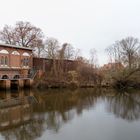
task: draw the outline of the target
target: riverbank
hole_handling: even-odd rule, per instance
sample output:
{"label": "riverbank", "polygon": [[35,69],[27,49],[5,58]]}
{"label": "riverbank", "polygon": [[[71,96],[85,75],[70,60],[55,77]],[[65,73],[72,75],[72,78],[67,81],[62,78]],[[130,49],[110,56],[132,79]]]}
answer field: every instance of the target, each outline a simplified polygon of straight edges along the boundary
{"label": "riverbank", "polygon": [[75,81],[67,82],[68,81],[63,81],[49,80],[45,81],[43,80],[39,80],[34,82],[34,86],[32,87],[39,89],[55,88],[108,88],[113,86],[106,84],[99,84],[87,83]]}

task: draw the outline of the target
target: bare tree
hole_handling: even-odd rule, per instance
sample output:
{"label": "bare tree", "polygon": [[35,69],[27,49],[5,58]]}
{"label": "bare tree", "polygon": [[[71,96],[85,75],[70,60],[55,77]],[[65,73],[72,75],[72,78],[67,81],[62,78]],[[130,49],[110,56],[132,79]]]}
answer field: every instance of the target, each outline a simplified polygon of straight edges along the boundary
{"label": "bare tree", "polygon": [[114,58],[112,55],[112,51],[113,47],[111,46],[110,46],[106,48],[105,51],[107,53],[109,61],[109,62],[113,63],[112,62]]}
{"label": "bare tree", "polygon": [[44,44],[43,40],[39,40],[36,42],[34,42],[34,56],[39,57],[37,58],[44,57],[42,58],[46,57],[44,55]]}
{"label": "bare tree", "polygon": [[3,29],[3,30],[0,31],[0,38],[1,42],[3,42],[7,44],[10,44],[15,45],[14,36],[14,32],[12,27],[7,25],[5,25]]}
{"label": "bare tree", "polygon": [[76,60],[83,55],[81,55],[81,50],[79,49],[75,49],[74,54],[74,60]]}
{"label": "bare tree", "polygon": [[57,73],[56,60],[58,57],[60,47],[59,44],[58,40],[54,38],[47,38],[47,40],[45,41],[44,50],[45,54],[46,52],[46,56],[48,59],[52,59],[53,63],[52,71],[51,71],[53,75],[54,73],[54,76],[57,76]]}
{"label": "bare tree", "polygon": [[120,41],[115,42],[112,46],[108,47],[106,50],[108,54],[111,59],[111,61],[116,62],[120,62],[129,67],[129,69],[130,69],[137,65],[136,63],[138,63],[138,53],[140,50],[140,43],[138,39],[136,38],[130,37],[126,37],[128,38],[123,39]]}
{"label": "bare tree", "polygon": [[57,59],[58,57],[58,52],[60,48],[60,46],[58,40],[54,38],[47,38],[45,42],[44,49],[44,50],[46,53],[46,57],[50,59]]}
{"label": "bare tree", "polygon": [[68,60],[73,59],[75,50],[74,49],[72,45],[68,43],[64,43],[63,45],[65,48],[64,55],[64,59]]}
{"label": "bare tree", "polygon": [[130,70],[132,67],[132,66],[135,62],[138,51],[140,48],[140,44],[138,39],[136,38],[131,37],[127,37],[127,38],[120,41],[120,46],[122,49],[122,53],[121,51],[122,55],[122,56],[124,63],[128,64]]}
{"label": "bare tree", "polygon": [[93,47],[90,51],[90,60],[89,61],[92,68],[96,68],[97,66],[98,61],[97,56],[97,52]]}
{"label": "bare tree", "polygon": [[121,51],[120,42],[118,41],[117,40],[114,44],[105,49],[105,50],[107,53],[109,57],[109,62],[113,63],[120,62],[121,62]]}
{"label": "bare tree", "polygon": [[58,70],[59,76],[61,79],[64,72],[63,70],[64,66],[65,53],[66,49],[67,43],[65,43],[61,46],[63,47],[57,52],[59,52],[58,57]]}
{"label": "bare tree", "polygon": [[0,32],[0,40],[5,43],[8,44],[16,45],[20,46],[29,47],[35,47],[40,46],[41,41],[42,43],[43,34],[40,28],[35,27],[35,26],[28,22],[18,21],[20,22],[17,22],[15,26],[11,27],[12,26],[5,25],[5,26]]}

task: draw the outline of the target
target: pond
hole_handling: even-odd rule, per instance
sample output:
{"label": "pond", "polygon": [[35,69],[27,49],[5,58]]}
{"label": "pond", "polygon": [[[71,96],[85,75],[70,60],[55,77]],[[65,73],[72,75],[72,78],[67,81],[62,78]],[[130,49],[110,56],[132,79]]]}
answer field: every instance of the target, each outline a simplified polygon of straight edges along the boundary
{"label": "pond", "polygon": [[9,91],[1,91],[0,98],[0,140],[139,140],[140,138],[140,91],[131,91],[130,93],[126,92],[123,93],[117,92],[111,89],[80,89],[76,90],[60,89],[50,89],[46,90],[31,90]]}

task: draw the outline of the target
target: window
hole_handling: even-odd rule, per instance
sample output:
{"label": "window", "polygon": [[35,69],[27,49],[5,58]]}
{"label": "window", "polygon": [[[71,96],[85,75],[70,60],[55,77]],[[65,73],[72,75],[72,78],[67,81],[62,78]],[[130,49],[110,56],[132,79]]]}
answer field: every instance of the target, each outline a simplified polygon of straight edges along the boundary
{"label": "window", "polygon": [[3,54],[8,54],[10,53],[6,50],[0,50],[0,53]]}
{"label": "window", "polygon": [[7,66],[8,64],[8,56],[2,56],[1,59],[1,65],[3,66]]}
{"label": "window", "polygon": [[29,58],[26,58],[26,66],[29,66]]}
{"label": "window", "polygon": [[29,66],[29,58],[24,58],[22,62],[23,66]]}
{"label": "window", "polygon": [[1,59],[1,65],[4,65],[4,56],[2,56]]}
{"label": "window", "polygon": [[26,66],[29,66],[29,58],[26,58]]}
{"label": "window", "polygon": [[21,55],[25,56],[30,57],[30,54],[26,52],[25,52]]}
{"label": "window", "polygon": [[5,65],[8,65],[8,58],[9,57],[5,56]]}
{"label": "window", "polygon": [[14,51],[10,54],[15,55],[19,55],[21,54],[17,51]]}

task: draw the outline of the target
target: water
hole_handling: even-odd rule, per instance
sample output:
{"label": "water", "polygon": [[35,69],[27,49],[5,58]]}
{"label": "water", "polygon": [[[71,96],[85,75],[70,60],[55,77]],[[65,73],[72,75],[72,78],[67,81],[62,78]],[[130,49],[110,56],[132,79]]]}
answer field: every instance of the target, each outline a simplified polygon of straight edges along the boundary
{"label": "water", "polygon": [[90,89],[70,90],[62,89],[60,90],[54,89],[50,90],[38,91],[25,90],[19,91],[5,92],[1,91],[0,98],[0,140],[60,140],[139,140],[140,138],[140,91],[136,91],[121,93],[111,90]]}

